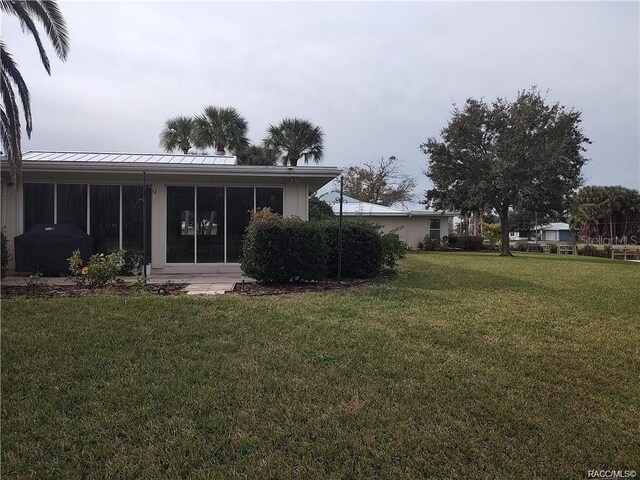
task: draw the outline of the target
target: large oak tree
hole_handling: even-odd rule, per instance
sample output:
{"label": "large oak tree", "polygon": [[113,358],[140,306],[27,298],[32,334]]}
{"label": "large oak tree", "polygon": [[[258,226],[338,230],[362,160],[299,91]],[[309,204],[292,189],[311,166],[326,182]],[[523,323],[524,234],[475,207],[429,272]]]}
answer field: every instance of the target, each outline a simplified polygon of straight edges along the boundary
{"label": "large oak tree", "polygon": [[549,104],[536,88],[519,93],[514,102],[499,98],[490,105],[482,100],[468,99],[462,109],[455,108],[447,126],[441,131],[441,139],[431,138],[420,148],[429,157],[427,175],[433,183],[433,188],[427,192],[427,198],[438,208],[454,208],[464,213],[495,210],[502,226],[502,255],[510,255],[509,240],[509,208],[534,211],[541,215],[558,216],[567,209],[568,196],[582,183],[581,170],[586,161],[583,152],[590,141],[581,130],[581,112],[563,106],[558,103]]}

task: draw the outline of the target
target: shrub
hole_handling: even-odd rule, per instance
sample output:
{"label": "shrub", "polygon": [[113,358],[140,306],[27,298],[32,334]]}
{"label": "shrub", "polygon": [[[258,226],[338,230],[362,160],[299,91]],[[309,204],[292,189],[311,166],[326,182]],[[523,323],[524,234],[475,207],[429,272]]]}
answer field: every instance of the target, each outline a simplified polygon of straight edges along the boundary
{"label": "shrub", "polygon": [[136,251],[122,251],[122,265],[120,271],[120,275],[131,276],[135,276],[137,272],[142,272],[143,266],[142,252]]}
{"label": "shrub", "polygon": [[[366,278],[373,277],[379,274],[383,263],[383,248],[381,236],[377,227],[373,224],[364,220],[357,219],[343,222],[342,253],[341,273],[343,277],[352,278]],[[339,226],[337,221],[323,222],[324,236],[327,242],[328,250],[327,270],[329,275],[333,277],[337,276]]]}
{"label": "shrub", "polygon": [[437,244],[435,240],[434,240],[428,235],[426,235],[422,243],[423,245],[423,250],[428,251],[432,251],[436,248]]}
{"label": "shrub", "polygon": [[512,248],[512,250],[526,252],[528,247],[528,242],[520,241],[522,242],[516,242]]}
{"label": "shrub", "polygon": [[298,218],[283,218],[267,209],[263,210],[254,214],[243,238],[243,244],[241,262],[242,271],[247,275],[259,281],[277,283],[318,280],[326,274],[327,248],[321,226],[317,223],[303,221]]}
{"label": "shrub", "polygon": [[393,232],[381,234],[382,246],[382,264],[389,269],[395,268],[399,260],[405,257],[407,249],[407,245],[402,241],[397,233]]}
{"label": "shrub", "polygon": [[449,247],[455,247],[458,242],[458,235],[452,234],[451,233],[448,237],[447,242]]}
{"label": "shrub", "polygon": [[4,278],[6,275],[8,267],[8,262],[10,258],[10,255],[8,247],[8,239],[5,233],[4,227],[0,231],[0,261],[1,265],[0,278]]}
{"label": "shrub", "polygon": [[483,228],[484,236],[488,242],[489,246],[493,246],[497,244],[501,241],[502,228],[500,224],[496,223],[483,223]]}
{"label": "shrub", "polygon": [[473,251],[480,251],[483,247],[483,236],[477,236],[463,235],[458,237],[458,240],[456,246],[462,250]]}
{"label": "shrub", "polygon": [[611,245],[605,244],[602,249],[596,246],[587,244],[581,248],[578,248],[578,255],[589,256],[603,258],[610,258],[611,256],[612,249]]}
{"label": "shrub", "polygon": [[309,221],[316,221],[329,220],[335,217],[332,207],[326,202],[320,199],[314,195],[309,197]]}
{"label": "shrub", "polygon": [[606,258],[610,257],[611,247],[607,245],[604,249],[600,249],[593,245],[586,245],[578,249],[578,255],[595,257]]}
{"label": "shrub", "polygon": [[74,283],[83,285],[88,284],[92,287],[102,287],[115,282],[122,266],[123,260],[123,251],[118,251],[107,255],[103,254],[95,254],[90,257],[87,264],[83,266],[83,261],[79,250],[75,250],[69,260],[69,271],[71,279]]}

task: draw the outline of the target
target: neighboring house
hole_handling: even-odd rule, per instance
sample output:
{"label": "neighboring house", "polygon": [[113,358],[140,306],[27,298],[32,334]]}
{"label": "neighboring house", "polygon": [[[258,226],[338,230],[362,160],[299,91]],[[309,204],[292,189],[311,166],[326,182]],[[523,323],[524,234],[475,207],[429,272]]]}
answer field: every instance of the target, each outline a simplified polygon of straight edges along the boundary
{"label": "neighboring house", "polygon": [[576,233],[572,231],[567,223],[559,222],[555,222],[544,226],[538,227],[539,236],[539,240],[544,241],[569,242],[578,240],[578,237]]}
{"label": "neighboring house", "polygon": [[534,238],[534,232],[531,230],[521,230],[519,231],[513,231],[509,232],[509,237],[510,241],[526,241],[531,239],[532,241]]}
{"label": "neighboring house", "polygon": [[308,219],[308,196],[341,174],[337,167],[311,166],[238,166],[233,156],[30,151],[23,154],[21,183],[16,188],[11,184],[6,159],[2,157],[2,198],[1,225],[5,227],[11,250],[14,238],[36,224],[74,223],[93,238],[94,252],[105,252],[120,249],[142,252],[143,232],[142,207],[144,174],[147,184],[148,237],[150,245],[150,266],[152,272],[173,273],[212,273],[228,270],[237,270],[241,249],[241,239],[252,212],[268,206],[280,214]]}
{"label": "neighboring house", "polygon": [[566,242],[576,241],[580,238],[577,233],[571,230],[568,223],[558,222],[548,224],[535,227],[529,230],[510,232],[509,236],[511,241],[535,241],[537,236],[538,241]]}
{"label": "neighboring house", "polygon": [[[438,212],[434,210],[395,208],[360,201],[354,198],[343,195],[343,216],[352,218],[361,217],[381,226],[384,232],[396,231],[401,239],[412,249],[417,249],[419,243],[423,242],[427,234],[433,239],[440,240],[444,237],[449,235],[449,220],[458,214],[454,212]],[[340,208],[339,201],[339,193],[330,192],[320,196],[321,199],[330,204],[335,214],[339,213]]]}

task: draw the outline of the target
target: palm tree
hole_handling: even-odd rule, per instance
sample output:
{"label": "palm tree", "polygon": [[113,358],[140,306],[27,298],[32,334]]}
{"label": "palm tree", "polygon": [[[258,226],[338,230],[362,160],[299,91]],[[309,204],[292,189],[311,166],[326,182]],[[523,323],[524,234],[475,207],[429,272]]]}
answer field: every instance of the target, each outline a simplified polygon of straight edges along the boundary
{"label": "palm tree", "polygon": [[295,118],[286,118],[277,126],[271,125],[268,130],[268,135],[264,142],[267,147],[277,151],[283,160],[284,165],[296,166],[300,158],[303,158],[306,164],[310,160],[319,163],[323,155],[323,140],[324,134],[321,128],[314,125],[308,121]]}
{"label": "palm tree", "polygon": [[194,118],[194,145],[199,148],[214,147],[218,155],[224,155],[226,150],[230,152],[234,152],[248,146],[249,142],[247,136],[247,131],[248,127],[247,122],[238,112],[235,108],[231,107],[226,108],[210,106],[205,108],[203,114]]}
{"label": "palm tree", "polygon": [[[18,102],[22,104],[25,121],[25,130],[30,138],[32,131],[32,121],[29,91],[21,75],[17,65],[7,50],[4,42],[0,42],[0,58],[1,62],[0,79],[0,87],[2,91],[2,106],[0,110],[0,135],[2,142],[2,147],[7,157],[12,177],[15,181],[19,175],[21,167],[21,131],[20,112]],[[5,14],[17,17],[25,31],[29,32],[33,37],[39,50],[40,58],[47,73],[51,74],[50,63],[36,26],[36,21],[42,25],[53,46],[57,56],[64,62],[67,58],[69,47],[69,41],[66,23],[55,0],[31,0],[27,1],[5,0],[0,0],[0,11]]]}
{"label": "palm tree", "polygon": [[192,140],[194,128],[194,123],[192,117],[178,116],[165,121],[165,126],[160,135],[160,146],[166,151],[170,153],[179,148],[186,155],[192,147]]}
{"label": "palm tree", "polygon": [[278,159],[277,152],[274,151],[266,147],[257,145],[251,145],[242,149],[237,152],[237,165],[271,166],[275,165]]}

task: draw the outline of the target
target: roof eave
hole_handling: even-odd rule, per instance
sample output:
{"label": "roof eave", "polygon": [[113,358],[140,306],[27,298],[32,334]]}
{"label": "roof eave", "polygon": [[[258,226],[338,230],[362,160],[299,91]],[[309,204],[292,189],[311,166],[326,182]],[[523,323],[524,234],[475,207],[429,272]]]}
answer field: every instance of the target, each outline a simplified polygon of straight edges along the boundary
{"label": "roof eave", "polygon": [[[294,167],[219,165],[203,164],[164,164],[142,163],[130,163],[80,162],[29,161],[22,164],[22,172],[80,172],[103,173],[149,173],[179,175],[187,175],[200,174],[226,176],[247,176],[321,178],[336,178],[342,171],[336,167]],[[0,168],[4,169],[8,168],[7,162],[1,162]]]}

